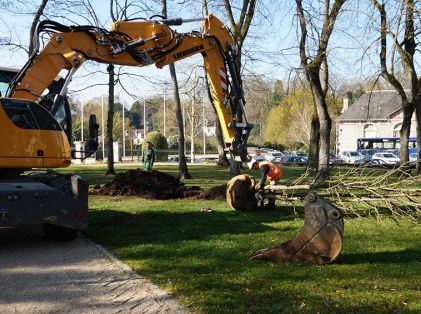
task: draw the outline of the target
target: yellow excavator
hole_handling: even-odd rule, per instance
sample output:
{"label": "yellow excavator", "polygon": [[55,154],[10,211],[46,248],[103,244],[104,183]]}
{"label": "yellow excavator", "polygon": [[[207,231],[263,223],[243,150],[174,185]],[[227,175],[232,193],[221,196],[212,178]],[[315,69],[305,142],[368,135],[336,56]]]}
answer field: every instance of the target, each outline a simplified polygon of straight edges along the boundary
{"label": "yellow excavator", "polygon": [[[248,161],[247,142],[252,126],[247,120],[244,109],[245,103],[241,80],[235,61],[237,52],[235,40],[229,31],[217,17],[210,15],[202,19],[164,19],[115,21],[109,30],[93,26],[66,26],[48,19],[39,23],[33,38],[34,51],[24,66],[11,81],[7,91],[0,101],[0,227],[33,224],[42,224],[48,237],[56,239],[72,239],[78,231],[86,229],[88,224],[88,186],[80,176],[60,174],[51,169],[70,166],[75,151],[71,147],[71,112],[65,96],[69,84],[74,74],[86,60],[93,60],[101,63],[134,66],[145,66],[154,64],[159,68],[200,53],[203,57],[213,101],[222,130],[226,150],[243,161]],[[86,150],[88,154],[94,152],[98,145],[98,127],[95,116],[91,116]],[[193,21],[204,21],[201,31],[179,33],[170,27]],[[48,41],[41,49],[39,40],[49,35]],[[62,78],[57,79],[64,69],[68,73]]]}
{"label": "yellow excavator", "polygon": [[[48,237],[58,239],[69,239],[75,237],[77,230],[87,229],[88,189],[84,180],[78,176],[55,173],[51,169],[69,166],[74,152],[71,148],[71,113],[65,97],[67,87],[77,69],[87,60],[93,60],[101,63],[136,66],[145,66],[154,64],[159,68],[196,54],[202,54],[213,100],[222,128],[226,149],[243,160],[247,159],[247,139],[252,126],[247,122],[243,108],[245,104],[239,73],[235,66],[236,51],[235,41],[226,27],[214,16],[210,15],[204,19],[184,20],[179,18],[175,19],[116,21],[109,30],[91,26],[66,26],[50,20],[40,21],[33,39],[34,52],[23,67],[11,81],[4,97],[0,98],[0,198],[0,226],[42,224]],[[97,147],[98,126],[95,117],[91,115],[86,152],[94,152]],[[177,33],[170,26],[197,20],[203,20],[203,30],[186,33]],[[47,34],[50,38],[44,47],[40,48],[39,38]],[[56,79],[63,69],[68,71],[64,79]],[[32,169],[47,169],[42,171]]]}

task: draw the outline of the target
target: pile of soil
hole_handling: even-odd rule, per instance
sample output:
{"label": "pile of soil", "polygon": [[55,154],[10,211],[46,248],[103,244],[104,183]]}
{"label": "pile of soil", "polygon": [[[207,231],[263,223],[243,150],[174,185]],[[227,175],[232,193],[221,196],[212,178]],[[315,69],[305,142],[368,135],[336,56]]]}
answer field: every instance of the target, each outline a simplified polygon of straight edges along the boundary
{"label": "pile of soil", "polygon": [[130,170],[126,172],[117,174],[114,180],[102,186],[95,187],[94,193],[97,194],[112,196],[140,196],[145,198],[165,200],[170,199],[183,198],[196,196],[200,194],[202,190],[198,187],[187,187],[181,182],[179,178],[156,170],[153,170],[148,172],[137,169],[135,170]]}

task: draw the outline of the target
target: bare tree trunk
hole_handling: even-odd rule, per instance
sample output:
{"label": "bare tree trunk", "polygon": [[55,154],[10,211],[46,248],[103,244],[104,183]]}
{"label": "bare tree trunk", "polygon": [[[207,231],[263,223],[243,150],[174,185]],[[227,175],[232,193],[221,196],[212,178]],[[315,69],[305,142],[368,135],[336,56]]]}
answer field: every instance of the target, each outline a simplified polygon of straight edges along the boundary
{"label": "bare tree trunk", "polygon": [[330,116],[327,109],[326,96],[328,91],[329,81],[329,75],[327,59],[327,53],[329,40],[334,28],[336,20],[341,10],[342,6],[347,0],[336,0],[332,3],[329,1],[324,1],[323,20],[322,29],[312,29],[321,35],[316,49],[317,53],[311,58],[308,54],[309,47],[307,41],[308,27],[316,27],[314,22],[311,17],[307,13],[303,6],[302,0],[295,0],[299,19],[301,34],[299,45],[301,67],[310,86],[315,104],[320,127],[318,154],[318,167],[317,178],[323,180],[329,178],[329,156],[330,136],[332,124]]}
{"label": "bare tree trunk", "polygon": [[106,67],[109,74],[109,83],[108,88],[109,86],[108,104],[107,127],[106,133],[107,139],[107,170],[106,175],[115,175],[114,162],[113,140],[113,136],[112,132],[113,128],[114,108],[114,65],[110,64]]}
{"label": "bare tree trunk", "polygon": [[411,125],[411,121],[414,110],[409,104],[405,104],[407,105],[403,105],[403,117],[402,126],[400,130],[400,165],[404,165],[408,163],[409,159],[409,140]]}
{"label": "bare tree trunk", "polygon": [[219,159],[218,161],[218,165],[224,166],[228,166],[229,164],[226,154],[224,150],[224,139],[223,139],[221,127],[220,122],[218,118],[215,119],[216,125],[216,130],[215,130],[217,142],[217,148]]}
{"label": "bare tree trunk", "polygon": [[178,90],[178,83],[174,64],[170,64],[169,67],[173,85],[173,89],[174,97],[176,108],[176,114],[177,122],[179,133],[178,150],[179,160],[179,172],[180,178],[184,179],[188,179],[192,178],[188,170],[185,154],[184,143],[185,143],[183,119],[182,114],[181,103]]}
{"label": "bare tree trunk", "polygon": [[331,119],[327,110],[327,106],[326,101],[324,97],[320,95],[316,95],[315,100],[318,114],[319,118],[320,128],[320,136],[318,166],[317,178],[324,180],[329,178],[329,156],[330,136],[332,125]]}
{"label": "bare tree trunk", "polygon": [[[178,148],[179,162],[179,175],[181,179],[191,179],[192,177],[188,170],[185,153],[185,147],[184,128],[180,97],[179,96],[179,90],[177,78],[176,74],[175,65],[171,63],[169,66],[171,78],[172,80],[174,97],[176,109],[176,116],[179,134]],[[167,15],[167,0],[161,0],[162,14],[166,19]]]}
{"label": "bare tree trunk", "polygon": [[420,175],[421,173],[421,105],[418,101],[418,104],[415,111],[416,113],[417,133],[417,145],[418,149],[416,166],[415,173],[416,175]]}
{"label": "bare tree trunk", "polygon": [[[408,142],[410,133],[411,121],[412,116],[415,110],[417,118],[417,123],[418,127],[417,134],[417,140],[418,148],[420,148],[420,116],[419,110],[421,94],[421,77],[418,77],[415,65],[414,58],[416,52],[417,42],[416,40],[417,32],[414,21],[417,17],[414,18],[414,9],[417,7],[413,0],[404,1],[401,5],[401,13],[406,17],[400,24],[390,23],[388,20],[386,5],[384,1],[380,3],[376,0],[371,0],[374,6],[379,11],[381,28],[380,31],[380,44],[381,48],[379,56],[380,60],[382,76],[394,87],[402,101],[403,114],[404,116],[400,133],[400,158],[401,166],[405,164],[409,159]],[[388,52],[387,47],[389,34],[393,33],[392,26],[396,26],[400,29],[405,29],[404,38],[393,38],[393,50],[398,52],[403,69],[407,79],[410,83],[410,100],[404,89],[404,85],[394,73],[395,60],[388,66],[387,62]],[[419,164],[415,173],[419,174]],[[393,17],[389,20],[395,20]]]}
{"label": "bare tree trunk", "polygon": [[207,75],[205,75],[206,88],[208,97],[209,100],[212,105],[213,110],[214,108],[216,126],[215,131],[215,133],[217,141],[217,149],[219,158],[218,163],[218,165],[224,166],[228,166],[229,162],[226,156],[226,153],[224,149],[225,148],[225,144],[222,132],[220,121],[217,115],[217,113],[214,104],[212,94],[211,94],[209,81]]}
{"label": "bare tree trunk", "polygon": [[311,171],[317,170],[318,166],[319,154],[319,148],[320,128],[319,119],[317,115],[316,108],[314,108],[314,112],[312,116],[310,133],[309,154],[309,158],[308,162],[307,169]]}
{"label": "bare tree trunk", "polygon": [[44,10],[47,4],[48,0],[42,0],[42,1],[39,7],[38,8],[31,25],[29,42],[28,53],[29,57],[33,52],[34,48],[33,43],[33,37],[38,23],[40,19],[44,12]]}

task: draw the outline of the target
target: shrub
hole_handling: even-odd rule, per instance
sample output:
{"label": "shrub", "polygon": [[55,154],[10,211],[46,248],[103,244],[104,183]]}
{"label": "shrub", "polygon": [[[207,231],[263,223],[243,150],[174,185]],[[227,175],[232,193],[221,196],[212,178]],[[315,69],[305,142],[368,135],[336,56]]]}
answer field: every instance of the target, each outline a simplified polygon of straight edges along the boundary
{"label": "shrub", "polygon": [[147,142],[151,142],[155,151],[155,160],[158,161],[167,161],[168,159],[168,146],[167,139],[158,131],[154,131],[149,133],[145,136],[142,146],[142,150],[145,149],[146,143]]}

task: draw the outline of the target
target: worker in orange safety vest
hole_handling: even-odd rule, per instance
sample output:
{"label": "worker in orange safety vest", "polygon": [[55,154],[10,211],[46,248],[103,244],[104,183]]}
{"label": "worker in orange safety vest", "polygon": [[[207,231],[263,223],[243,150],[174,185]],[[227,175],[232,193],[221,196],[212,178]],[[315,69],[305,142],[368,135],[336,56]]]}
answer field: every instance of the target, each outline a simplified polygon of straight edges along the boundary
{"label": "worker in orange safety vest", "polygon": [[256,190],[263,189],[264,186],[267,178],[270,182],[270,185],[275,185],[280,179],[282,175],[282,170],[278,166],[271,162],[267,161],[262,161],[258,162],[254,159],[250,159],[252,160],[248,163],[248,167],[255,170],[260,169],[261,171],[261,179],[260,181],[255,187]]}

